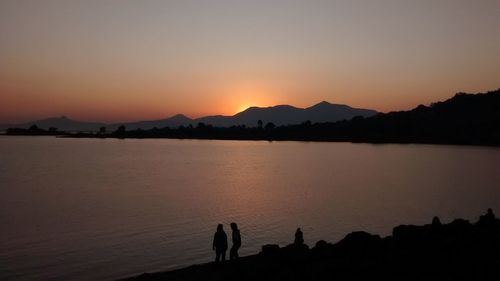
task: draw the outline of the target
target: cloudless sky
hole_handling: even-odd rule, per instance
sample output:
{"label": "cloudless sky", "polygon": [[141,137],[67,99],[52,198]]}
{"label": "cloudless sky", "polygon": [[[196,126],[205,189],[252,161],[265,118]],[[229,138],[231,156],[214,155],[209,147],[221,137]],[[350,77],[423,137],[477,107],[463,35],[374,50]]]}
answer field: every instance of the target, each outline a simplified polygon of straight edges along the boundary
{"label": "cloudless sky", "polygon": [[151,1],[113,0],[60,0],[0,0],[0,123],[19,122],[40,118],[64,115],[81,120],[113,122],[164,118],[177,113],[183,113],[191,117],[216,114],[231,115],[251,105],[264,106],[284,104],[307,107],[323,100],[383,111],[401,110],[448,98],[460,91],[479,92],[500,88],[500,0],[348,0],[344,1],[208,0]]}

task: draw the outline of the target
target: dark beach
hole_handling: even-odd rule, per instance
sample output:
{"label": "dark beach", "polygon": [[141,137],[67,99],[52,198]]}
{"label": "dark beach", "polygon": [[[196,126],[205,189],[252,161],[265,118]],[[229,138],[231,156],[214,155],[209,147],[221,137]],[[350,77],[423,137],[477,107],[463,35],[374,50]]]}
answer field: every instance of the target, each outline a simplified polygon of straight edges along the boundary
{"label": "dark beach", "polygon": [[260,254],[243,257],[235,261],[227,261],[223,263],[210,263],[192,266],[174,271],[154,273],[146,273],[124,280],[370,280],[500,280],[500,222],[490,210],[475,223],[462,219],[456,219],[450,223],[442,224],[436,216],[430,224],[420,226],[412,225],[401,225],[394,228],[391,236],[381,238],[380,236],[361,231],[353,232],[334,245],[320,239],[311,249],[305,244],[295,243],[281,248],[277,245],[263,245]]}

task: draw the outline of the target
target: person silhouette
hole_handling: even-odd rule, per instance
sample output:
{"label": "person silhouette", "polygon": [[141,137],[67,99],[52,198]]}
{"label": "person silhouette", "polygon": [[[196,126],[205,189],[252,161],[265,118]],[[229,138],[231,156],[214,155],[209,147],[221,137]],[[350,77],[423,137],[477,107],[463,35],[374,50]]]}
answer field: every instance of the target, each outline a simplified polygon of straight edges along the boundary
{"label": "person silhouette", "polygon": [[488,208],[487,211],[487,215],[486,213],[485,217],[487,220],[494,221],[496,218],[491,208]]}
{"label": "person silhouette", "polygon": [[294,244],[298,245],[302,245],[304,242],[303,234],[300,228],[297,228],[296,232],[295,233],[295,237]]}
{"label": "person silhouette", "polygon": [[221,259],[223,263],[224,262],[228,245],[227,240],[227,236],[223,229],[223,225],[222,224],[218,224],[216,233],[214,235],[213,244],[213,248],[216,252],[216,257],[215,262],[219,262]]}
{"label": "person silhouette", "polygon": [[487,213],[484,215],[480,216],[478,223],[481,225],[491,225],[495,223],[496,219],[495,215],[494,214],[492,209],[490,208],[488,208]]}
{"label": "person silhouette", "polygon": [[230,224],[232,231],[232,242],[233,244],[230,250],[230,260],[234,260],[238,258],[239,257],[238,252],[238,251],[241,246],[241,239],[240,232],[238,228],[236,222],[235,224],[234,222]]}

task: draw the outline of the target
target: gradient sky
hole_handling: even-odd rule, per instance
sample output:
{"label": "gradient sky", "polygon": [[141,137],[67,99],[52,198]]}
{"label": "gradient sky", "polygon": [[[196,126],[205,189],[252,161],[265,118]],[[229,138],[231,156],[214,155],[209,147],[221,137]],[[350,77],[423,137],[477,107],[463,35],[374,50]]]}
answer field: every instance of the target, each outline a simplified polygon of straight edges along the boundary
{"label": "gradient sky", "polygon": [[500,0],[444,0],[288,1],[188,0],[172,1],[84,0],[80,1],[62,0],[0,0],[0,123],[9,123],[62,115],[81,120],[110,122],[164,118],[177,113],[184,113],[191,117],[213,114],[233,114],[251,105],[264,106],[284,104],[306,107],[323,100],[384,111],[410,109],[417,105],[445,99],[460,91],[473,92],[492,90],[500,87]]}

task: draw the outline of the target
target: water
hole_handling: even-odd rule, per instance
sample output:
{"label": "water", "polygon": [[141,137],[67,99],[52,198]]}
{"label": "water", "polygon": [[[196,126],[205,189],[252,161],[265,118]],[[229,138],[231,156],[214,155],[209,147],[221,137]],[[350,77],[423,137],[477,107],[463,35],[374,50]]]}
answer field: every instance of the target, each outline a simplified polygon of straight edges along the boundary
{"label": "water", "polygon": [[139,140],[61,139],[49,137],[0,137],[0,280],[77,280],[114,279],[149,272],[171,269],[212,260],[211,242],[217,223],[224,223],[226,231],[230,233],[228,224],[233,221],[239,224],[243,240],[242,255],[257,253],[263,244],[274,243],[285,245],[292,242],[296,227],[302,227],[306,242],[312,246],[319,238],[335,243],[351,231],[362,230],[386,236],[398,224],[428,224],[436,214],[444,223],[458,217],[474,220],[489,207],[500,213],[500,148],[429,145],[384,145],[333,143],[178,140]]}

